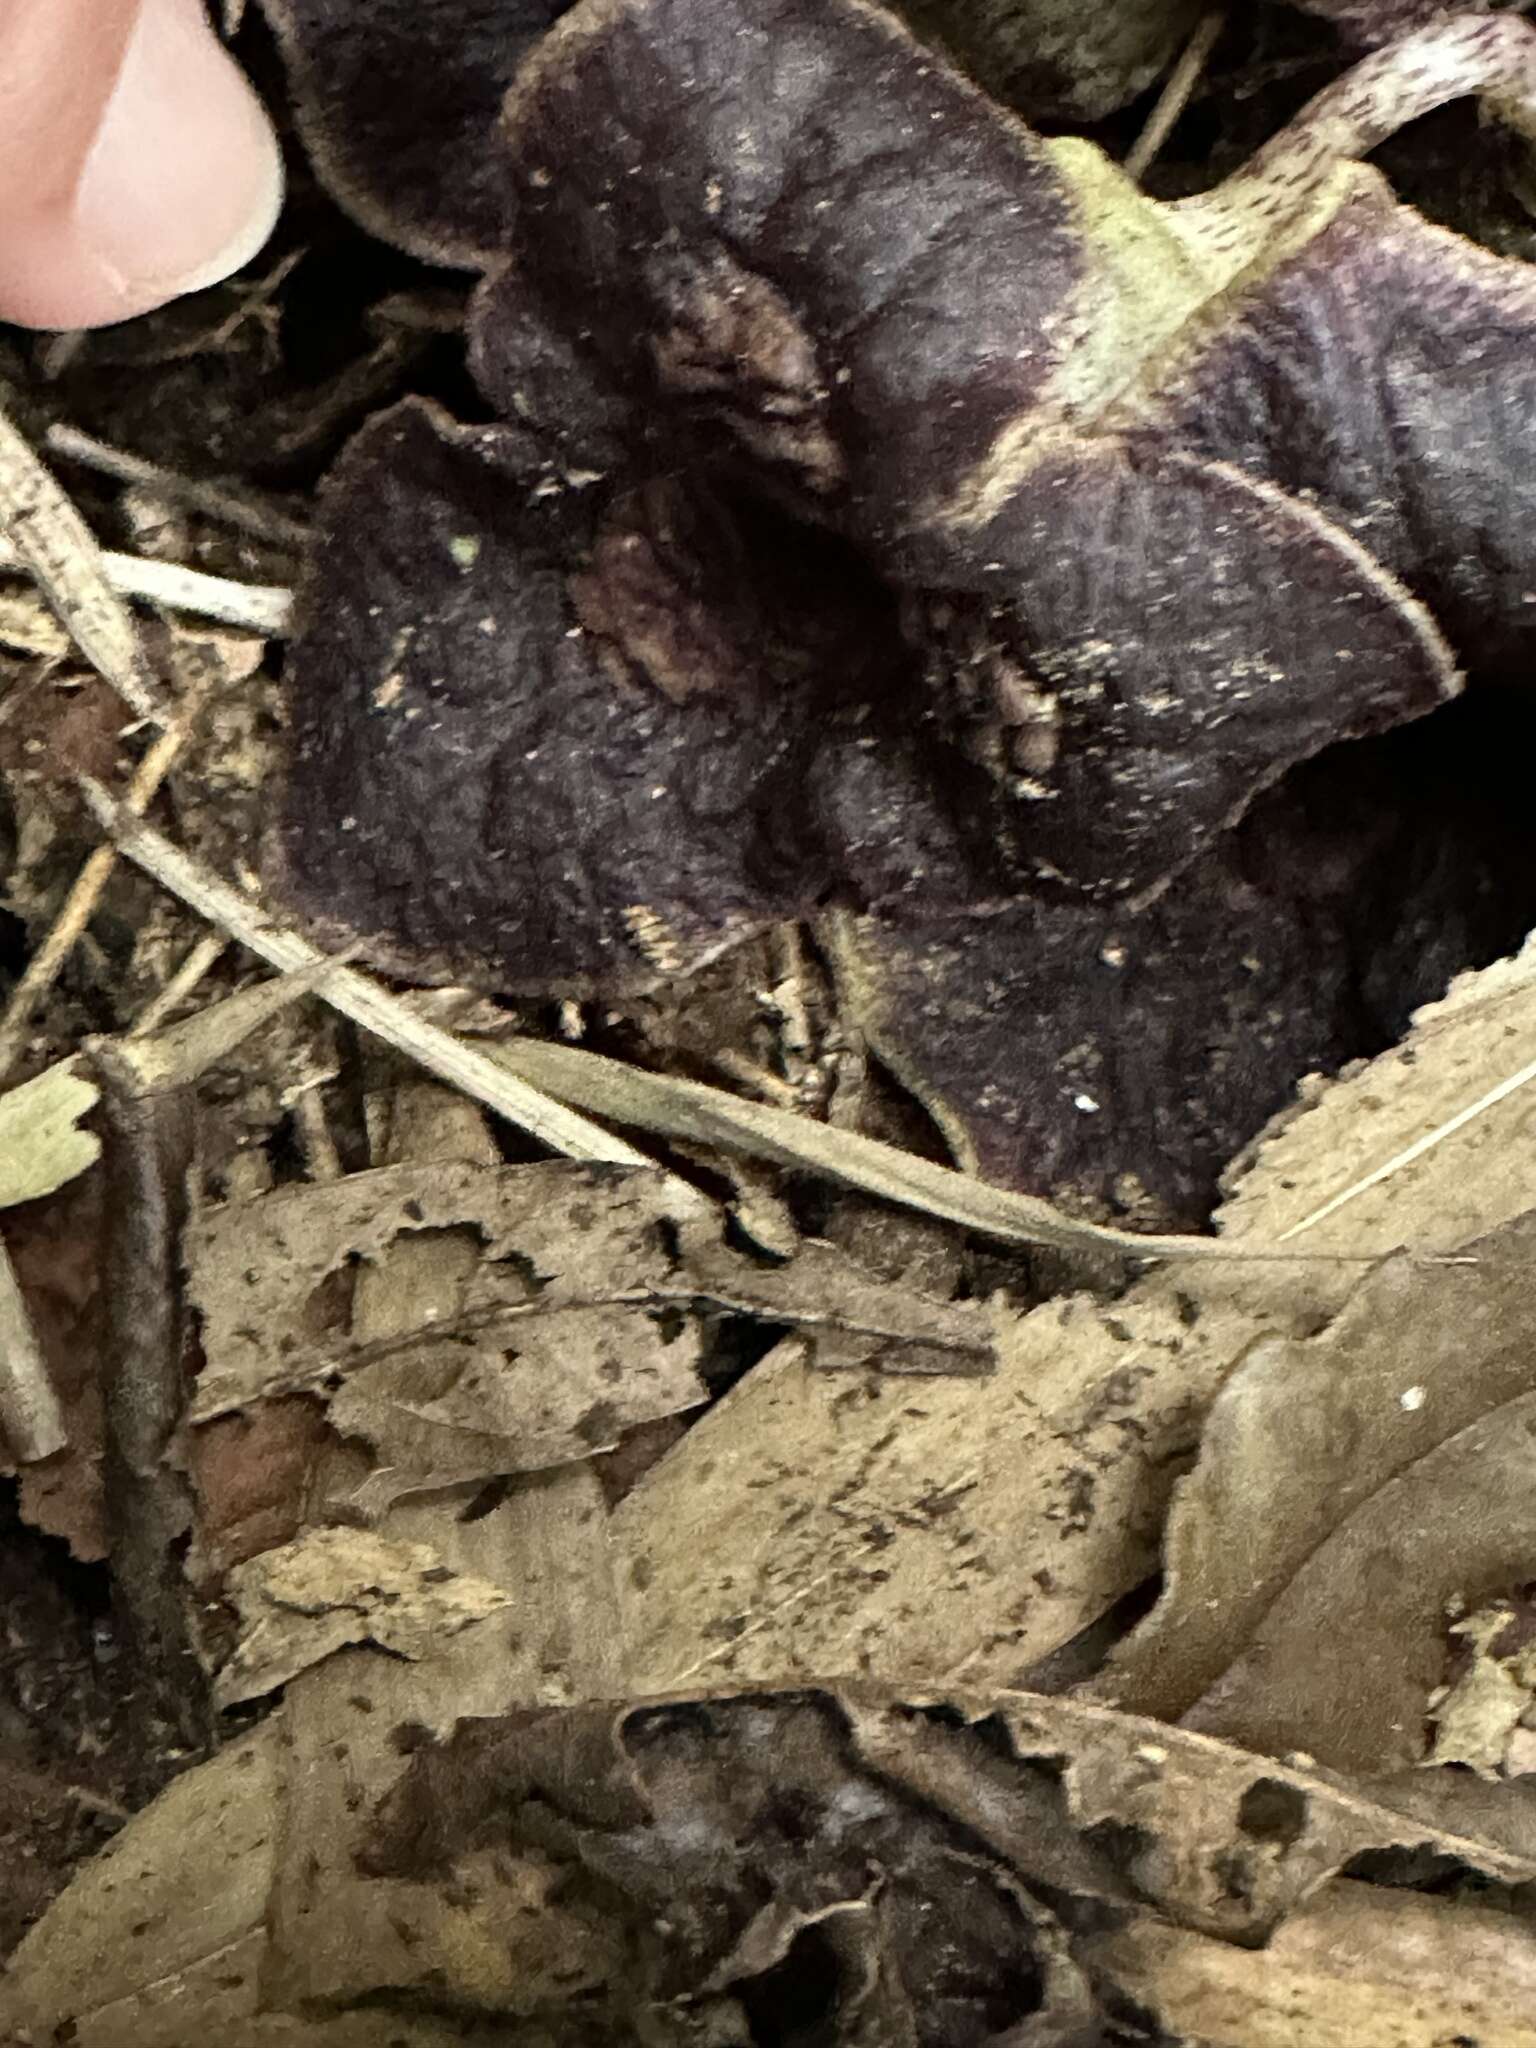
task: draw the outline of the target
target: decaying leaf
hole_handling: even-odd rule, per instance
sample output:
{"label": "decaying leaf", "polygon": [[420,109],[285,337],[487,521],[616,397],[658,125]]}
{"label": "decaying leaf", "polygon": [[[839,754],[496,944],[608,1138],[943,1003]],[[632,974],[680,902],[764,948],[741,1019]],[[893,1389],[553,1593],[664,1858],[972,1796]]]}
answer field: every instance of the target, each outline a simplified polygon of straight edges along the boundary
{"label": "decaying leaf", "polygon": [[[201,1216],[189,1231],[190,1291],[202,1314],[205,1365],[191,1403],[191,1421],[203,1424],[251,1401],[301,1390],[327,1397],[332,1425],[373,1444],[379,1462],[354,1503],[370,1513],[401,1493],[589,1457],[633,1426],[702,1402],[700,1307],[823,1329],[855,1342],[854,1358],[889,1359],[898,1369],[987,1371],[991,1336],[977,1304],[943,1303],[875,1279],[827,1244],[811,1244],[783,1265],[756,1261],[722,1242],[718,1214],[704,1196],[659,1169],[608,1169],[558,1162],[496,1168],[462,1159],[376,1169],[319,1187],[293,1185]],[[413,1239],[434,1245],[434,1288],[390,1324],[359,1327],[349,1299],[355,1278]]]}
{"label": "decaying leaf", "polygon": [[[647,2013],[683,1995],[720,2030],[743,2026],[757,1979],[831,1947],[816,2015],[824,2028],[872,2007],[856,2041],[986,2041],[1011,2030],[1019,2042],[1089,2041],[1103,2005],[1071,1957],[1067,1933],[1002,1858],[977,1848],[951,1819],[866,1769],[833,1701],[810,1696],[735,1702],[699,1702],[482,1722],[419,1759],[377,1819],[368,1867],[386,1874],[454,1874],[461,1864],[486,1871],[493,1850],[518,1878],[530,1851],[560,1874],[559,1913],[573,1928],[600,1911],[614,1930],[610,1955],[594,1949],[587,1997],[596,2013]],[[518,1818],[541,1808],[536,1842]]]}
{"label": "decaying leaf", "polygon": [[510,1596],[501,1588],[449,1568],[429,1545],[391,1540],[367,1530],[320,1527],[231,1569],[224,1588],[239,1617],[239,1639],[219,1674],[214,1696],[221,1708],[274,1691],[298,1672],[351,1643],[368,1642],[411,1661],[436,1642],[510,1606]]}
{"label": "decaying leaf", "polygon": [[1203,1428],[1199,1466],[1179,1487],[1166,1542],[1167,1590],[1157,1612],[1115,1655],[1103,1686],[1124,1704],[1226,1735],[1274,1755],[1302,1748],[1329,1765],[1376,1777],[1426,1760],[1431,1696],[1446,1682],[1451,1621],[1523,1582],[1536,1541],[1536,1498],[1527,1475],[1536,1393],[1528,1336],[1528,1292],[1536,1224],[1529,1216],[1466,1246],[1458,1263],[1388,1260],[1319,1337],[1257,1342],[1218,1393]]}
{"label": "decaying leaf", "polygon": [[[367,430],[333,483],[288,673],[295,736],[280,841],[288,900],[398,969],[526,991],[618,993],[680,976],[762,924],[832,900],[859,914],[870,1022],[910,1081],[994,1174],[1042,1190],[1090,1136],[1072,1191],[1153,1217],[1202,1215],[1213,1173],[1306,1068],[1380,1043],[1434,983],[1407,955],[1385,1031],[1350,996],[1359,965],[1314,944],[1311,895],[1255,906],[1264,930],[1224,954],[1206,930],[1223,896],[1267,889],[1230,830],[1298,761],[1436,711],[1460,680],[1527,660],[1532,518],[1519,455],[1536,299],[1529,269],[1430,228],[1348,157],[1440,98],[1536,76],[1536,39],[1523,22],[1459,18],[1342,80],[1222,188],[1170,206],[1152,201],[1089,144],[1030,135],[877,9],[842,0],[619,0],[572,9],[526,50],[522,41],[502,129],[481,151],[507,180],[503,237],[469,323],[476,375],[509,427],[461,429],[412,406]],[[1131,923],[1163,892],[1167,911],[1123,942],[1131,957],[1201,957],[1176,1036],[1213,1049],[1211,1099],[1190,1107],[1159,1061],[1156,987],[1118,1092],[1138,1106],[1086,1128],[1094,1046],[1052,1027],[1080,932],[1053,913],[1086,898]],[[923,999],[951,1008],[972,957],[1018,926],[978,999],[986,1040],[930,1029]],[[1051,1078],[1035,1106],[1003,1049],[1038,1037]],[[1167,8],[1063,24],[1075,41],[1163,23]],[[1303,873],[1330,870],[1326,820],[1300,807]],[[325,34],[289,25],[312,98],[328,63]],[[1294,1038],[1267,1021],[1264,975],[1286,983]]]}
{"label": "decaying leaf", "polygon": [[1172,1933],[1144,1922],[1109,1934],[1089,1946],[1119,1982],[1179,2039],[1256,2048],[1430,2048],[1476,2042],[1479,2048],[1531,2048],[1536,2036],[1536,1940],[1522,1920],[1484,1905],[1347,1883],[1335,1884],[1290,1918],[1260,1951],[1219,1944],[1192,1932]]}
{"label": "decaying leaf", "polygon": [[[1128,1909],[1251,1944],[1367,1846],[1415,1838],[1415,1825],[1302,1771],[1276,1770],[1237,1750],[1091,1707],[1031,1694],[947,1698],[924,1707],[855,1688],[725,1699],[682,1699],[611,1709],[465,1723],[445,1745],[424,1748],[377,1815],[366,1867],[396,1875],[485,1870],[487,1853],[537,1845],[568,1873],[565,1900],[574,1907],[596,1878],[620,1887],[620,1920],[667,1899],[666,1930],[620,1993],[642,2008],[661,1986],[736,1987],[794,1950],[807,1925],[840,1905],[851,1941],[826,1997],[828,2022],[864,1974],[884,1981],[887,2032],[852,2033],[857,2041],[996,2039],[944,2010],[953,1976],[931,1960],[920,1927],[972,1957],[969,1970],[1008,1981],[1018,1939],[1035,1946],[1051,2006],[1072,1981],[1079,1943],[1054,1940],[1039,1901],[1075,1897],[1078,1924],[1124,1924]],[[984,1938],[974,1949],[949,1918],[958,1896],[970,1900]],[[1066,2010],[1094,2011],[1082,1991],[1091,1985],[1112,2015],[1111,1987],[1089,1975]],[[1003,1894],[1024,1910],[1012,1942],[994,1889],[1006,1871]],[[970,1852],[939,1846],[956,1823],[971,1836]],[[785,1807],[799,1815],[793,1847],[780,1834]],[[1440,1850],[1478,1858],[1476,1845],[1439,1839]],[[1488,1851],[1491,1865],[1512,1875],[1526,1865]],[[891,1907],[910,1952],[892,1950]],[[910,1893],[928,1902],[909,1917]]]}
{"label": "decaying leaf", "polygon": [[80,1128],[79,1120],[98,1104],[99,1089],[84,1077],[74,1059],[66,1059],[0,1097],[0,1209],[50,1194],[96,1163],[102,1146],[94,1133]]}
{"label": "decaying leaf", "polygon": [[[11,1959],[0,1989],[0,2037],[43,2041],[64,2030],[84,2048],[177,2048],[211,2023],[234,2048],[434,2048],[506,2038],[504,2024],[482,2036],[457,2008],[442,2018],[425,2009],[444,1958],[489,2001],[495,1984],[513,1995],[524,1960],[551,1947],[509,1936],[498,1895],[484,1910],[472,1896],[430,1885],[361,1878],[355,1864],[375,1806],[407,1767],[406,1750],[426,1732],[447,1735],[458,1715],[503,1712],[511,1701],[614,1695],[624,1689],[610,1613],[602,1604],[600,1495],[589,1468],[533,1478],[488,1511],[465,1515],[471,1497],[395,1507],[384,1533],[393,1545],[433,1547],[460,1578],[498,1586],[517,1617],[458,1633],[433,1632],[415,1663],[369,1648],[344,1649],[291,1679],[281,1706],[256,1734],[181,1778],[80,1874]],[[580,2015],[570,2034],[527,2037],[527,2048],[587,2048]],[[566,1987],[580,1986],[581,1953],[570,1948],[550,1962],[574,1968]],[[417,1996],[409,2014],[394,2002],[400,1987]],[[543,1892],[534,1872],[525,1904],[535,1908]]]}
{"label": "decaying leaf", "polygon": [[1528,1588],[1517,1597],[1496,1602],[1452,1624],[1449,1634],[1461,1644],[1460,1669],[1441,1697],[1431,1701],[1434,1738],[1429,1760],[1436,1764],[1463,1764],[1490,1776],[1522,1776],[1536,1770],[1536,1729],[1526,1723],[1536,1721],[1536,1639]]}

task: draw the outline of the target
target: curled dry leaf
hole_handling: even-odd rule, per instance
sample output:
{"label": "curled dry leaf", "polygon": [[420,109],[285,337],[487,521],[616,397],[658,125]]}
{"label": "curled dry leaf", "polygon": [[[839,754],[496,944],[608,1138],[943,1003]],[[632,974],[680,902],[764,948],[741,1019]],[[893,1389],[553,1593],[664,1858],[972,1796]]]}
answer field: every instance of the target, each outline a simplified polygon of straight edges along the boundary
{"label": "curled dry leaf", "polygon": [[[1536,302],[1530,271],[1430,228],[1347,157],[1443,96],[1536,74],[1536,39],[1523,23],[1459,18],[1337,86],[1223,188],[1173,206],[1153,203],[1089,144],[1033,137],[876,9],[837,0],[619,0],[567,13],[517,63],[502,129],[483,151],[506,181],[505,235],[470,318],[476,374],[509,427],[461,429],[414,406],[370,427],[333,482],[288,672],[295,736],[280,834],[282,885],[295,905],[402,971],[534,992],[620,992],[684,973],[749,931],[827,900],[856,906],[882,982],[871,1015],[901,1009],[903,975],[942,1010],[968,995],[954,965],[978,914],[1021,924],[1084,898],[1132,915],[1165,891],[1171,928],[1197,927],[1203,860],[1228,861],[1230,829],[1277,778],[1323,749],[1430,713],[1459,687],[1457,662],[1494,671],[1529,659],[1532,520],[1519,450]],[[1181,1123],[1166,1168],[1176,1214],[1200,1215],[1213,1170],[1305,1067],[1373,1042],[1324,969],[1295,1046],[1272,1044],[1244,950],[1232,949],[1179,1023],[1185,1041],[1256,1043],[1221,1063],[1226,1100],[1191,1120],[1152,1034],[1123,1079],[1146,1113],[1076,1184],[1093,1201],[1138,1200],[1151,1129]],[[996,1173],[1047,1188],[1087,1114],[1055,1074],[1040,1119],[1020,1119],[1017,1063],[904,1021],[885,1030],[908,1077]],[[1022,942],[993,987],[998,1045],[1057,1007],[1056,958]],[[1283,905],[1259,974],[1309,946],[1306,914]],[[290,43],[315,95],[327,41],[289,20]]]}
{"label": "curled dry leaf", "polygon": [[[862,2048],[931,2042],[1098,2045],[1148,2004],[1152,1964],[1188,1952],[1173,1928],[1219,1933],[1211,1978],[1226,1982],[1225,1941],[1251,1948],[1344,1864],[1375,1848],[1419,1847],[1507,1884],[1528,1881],[1536,1863],[1410,1820],[1318,1775],[1087,1702],[1024,1693],[909,1695],[863,1686],[559,1708],[541,1703],[540,1666],[574,1627],[565,1668],[604,1688],[625,1684],[611,1660],[612,1613],[584,1618],[603,1544],[600,1523],[580,1529],[537,1498],[447,1525],[455,1564],[507,1581],[519,1625],[436,1643],[420,1666],[354,1649],[299,1677],[262,1732],[172,1785],[60,1899],[18,1950],[0,1992],[0,2022],[43,2038],[68,2025],[85,2048],[169,2048],[178,2014],[207,2009],[250,2030],[231,2039],[286,2042],[278,2016],[322,2011],[331,2027],[408,2009],[414,2026],[500,2022],[515,2041],[566,2048],[632,2041],[636,2013],[655,2019],[646,2039],[698,2048],[680,2013],[709,2017],[723,2040],[744,2037],[747,2012],[766,2012],[786,1960],[832,2038]],[[382,2036],[336,2034],[336,2048],[377,2048]]]}
{"label": "curled dry leaf", "polygon": [[1523,1582],[1536,1544],[1536,1496],[1529,1473],[1536,1390],[1527,1336],[1529,1278],[1536,1219],[1529,1215],[1465,1247],[1465,1262],[1388,1260],[1318,1337],[1261,1339],[1222,1386],[1205,1421],[1198,1467],[1179,1487],[1165,1543],[1167,1589],[1155,1614],[1115,1653],[1101,1686],[1114,1700],[1281,1755],[1300,1748],[1336,1768],[1379,1777],[1427,1760],[1431,1703],[1449,1678],[1452,1621]]}
{"label": "curled dry leaf", "polygon": [[[795,1955],[799,1939],[831,1953],[817,2018],[832,2037],[856,2041],[1089,2042],[1110,2011],[1073,1960],[1068,1932],[1002,1858],[979,1850],[953,1819],[869,1770],[834,1701],[814,1694],[753,1701],[694,1701],[464,1725],[442,1749],[422,1754],[378,1817],[365,1868],[451,1882],[459,1867],[486,1868],[490,1850],[515,1873],[535,1846],[518,1817],[539,1807],[548,1816],[537,1851],[560,1875],[557,1913],[571,1925],[602,1912],[619,1955],[594,1952],[588,1998],[596,2012],[662,2014],[682,1997],[725,2039],[744,2023],[755,1981]],[[562,1998],[546,1978],[541,2004]]]}
{"label": "curled dry leaf", "polygon": [[[573,1901],[595,1877],[615,1878],[642,1914],[652,1897],[671,1900],[665,1941],[643,1966],[656,1975],[630,1992],[642,2005],[658,1983],[731,1984],[780,1959],[817,1910],[855,1909],[853,1958],[870,1957],[912,2008],[917,2040],[978,2039],[955,2022],[939,2026],[946,1974],[934,1970],[905,1910],[912,1955],[879,1954],[890,1938],[868,1881],[878,1872],[903,1909],[909,1892],[929,1895],[928,1915],[955,1941],[946,1861],[970,1867],[965,1890],[987,1917],[993,1969],[1015,1952],[993,1893],[1000,1875],[1026,1916],[1017,1933],[1054,1949],[1058,1992],[1079,1944],[1054,1942],[1031,1897],[1076,1898],[1078,1924],[1120,1920],[1137,1907],[1162,1921],[1254,1944],[1344,1863],[1374,1846],[1416,1840],[1416,1825],[1309,1772],[1271,1766],[1234,1748],[1080,1703],[1031,1694],[957,1695],[918,1704],[855,1686],[735,1698],[709,1697],[464,1723],[444,1745],[423,1748],[376,1816],[366,1867],[396,1876],[442,1874],[531,1839],[523,1815],[539,1816],[541,1842],[570,1872]],[[1472,1843],[1428,1836],[1425,1845],[1512,1876],[1530,1866]],[[959,1825],[974,1845],[965,1857],[933,1856],[934,1836]],[[802,1821],[797,1854],[780,1834],[785,1794]],[[742,1895],[743,1844],[750,1841],[753,1876],[771,1895]]]}

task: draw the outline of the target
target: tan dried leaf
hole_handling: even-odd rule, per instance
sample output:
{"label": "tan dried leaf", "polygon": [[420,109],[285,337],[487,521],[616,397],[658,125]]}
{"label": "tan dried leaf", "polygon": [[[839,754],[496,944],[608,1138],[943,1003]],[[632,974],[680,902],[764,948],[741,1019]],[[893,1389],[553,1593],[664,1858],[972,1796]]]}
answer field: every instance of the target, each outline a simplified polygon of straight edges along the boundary
{"label": "tan dried leaf", "polygon": [[455,1572],[432,1545],[388,1538],[366,1529],[318,1528],[234,1568],[225,1578],[226,1597],[239,1613],[242,1635],[218,1676],[214,1693],[221,1708],[265,1694],[347,1645],[368,1641],[412,1663],[437,1644],[512,1604],[508,1593],[479,1576]]}
{"label": "tan dried leaf", "polygon": [[614,1510],[613,1543],[636,1684],[646,1690],[858,1674],[899,1683],[1010,1684],[1152,1570],[1175,1462],[1194,1448],[1200,1413],[1254,1327],[1249,1313],[1218,1304],[1201,1311],[1161,1281],[1146,1284],[1108,1310],[1083,1297],[1049,1303],[1021,1318],[999,1312],[997,1373],[989,1379],[925,1381],[817,1373],[790,1339],[705,1414]]}
{"label": "tan dried leaf", "polygon": [[32,1080],[0,1096],[0,1209],[48,1195],[90,1167],[100,1155],[100,1140],[78,1123],[99,1101],[99,1090],[85,1078],[72,1058],[54,1064]]}
{"label": "tan dried leaf", "polygon": [[1198,1468],[1180,1487],[1167,1536],[1165,1597],[1151,1618],[1116,1654],[1101,1688],[1120,1704],[1208,1729],[1275,1755],[1302,1749],[1335,1767],[1377,1776],[1424,1761],[1430,1696],[1447,1674],[1449,1622],[1468,1605],[1523,1583],[1536,1550],[1536,1365],[1529,1347],[1529,1295],[1536,1213],[1469,1247],[1469,1264],[1421,1263],[1403,1255],[1379,1268],[1326,1331],[1310,1339],[1267,1338],[1255,1344],[1216,1397],[1206,1422]]}
{"label": "tan dried leaf", "polygon": [[[1492,1088],[1526,1068],[1536,1050],[1536,942],[1534,936],[1518,955],[1456,978],[1444,998],[1420,1009],[1401,1044],[1331,1080],[1304,1083],[1297,1106],[1276,1118],[1229,1174],[1230,1192],[1218,1218],[1224,1238],[1234,1243],[1286,1240],[1297,1250],[1388,1252],[1403,1244],[1448,1251],[1536,1205],[1536,1165],[1530,1137],[1536,1122],[1536,1086],[1518,1089],[1461,1122]],[[1379,1181],[1372,1178],[1443,1130],[1447,1134]],[[1357,1185],[1362,1191],[1324,1217],[1318,1214]]]}
{"label": "tan dried leaf", "polygon": [[1143,1920],[1100,1938],[1091,1952],[1128,1993],[1148,2005],[1171,2033],[1203,2048],[1404,2048],[1439,2048],[1476,2042],[1479,2048],[1536,2048],[1536,1934],[1517,1917],[1484,1906],[1346,1882],[1336,1883],[1287,1921],[1261,1950],[1238,1947]]}
{"label": "tan dried leaf", "polygon": [[1435,1732],[1430,1762],[1463,1764],[1488,1777],[1526,1775],[1536,1768],[1536,1731],[1524,1724],[1536,1718],[1536,1648],[1529,1600],[1499,1602],[1479,1610],[1453,1625],[1450,1634],[1467,1644],[1467,1664],[1433,1709]]}
{"label": "tan dried leaf", "polygon": [[[370,1514],[406,1492],[585,1458],[615,1444],[626,1430],[702,1402],[700,1304],[835,1333],[863,1357],[909,1370],[982,1372],[990,1362],[989,1324],[977,1303],[947,1303],[877,1279],[827,1243],[807,1242],[783,1265],[757,1261],[725,1245],[714,1205],[660,1168],[616,1169],[557,1162],[514,1168],[460,1159],[386,1167],[321,1186],[291,1185],[205,1215],[189,1233],[190,1289],[202,1312],[207,1362],[191,1405],[200,1424],[256,1399],[296,1390],[328,1394],[333,1425],[374,1445],[377,1465],[353,1504]],[[413,1262],[402,1294],[401,1254],[431,1250],[431,1275]],[[381,1323],[374,1297],[386,1273],[397,1299]]]}

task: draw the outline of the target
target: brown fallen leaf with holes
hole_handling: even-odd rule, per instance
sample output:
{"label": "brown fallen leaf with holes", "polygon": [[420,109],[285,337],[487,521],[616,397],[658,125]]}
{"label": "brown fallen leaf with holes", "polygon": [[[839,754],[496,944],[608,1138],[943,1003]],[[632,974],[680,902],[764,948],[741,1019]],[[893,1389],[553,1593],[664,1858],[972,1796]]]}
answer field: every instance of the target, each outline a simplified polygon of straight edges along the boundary
{"label": "brown fallen leaf with holes", "polygon": [[[429,1675],[353,1650],[333,1662],[337,1683],[281,1710],[265,1730],[175,1784],[61,1900],[23,1945],[0,1994],[0,2018],[39,2029],[73,2023],[81,2048],[157,2048],[172,2016],[218,1988],[212,2009],[261,2043],[321,1999],[334,2028],[410,1988],[409,2048],[448,2015],[495,2025],[516,2044],[629,2042],[641,2014],[647,2040],[737,2039],[778,1972],[792,1967],[831,2038],[868,2048],[941,2040],[1094,2045],[1160,2002],[1157,1972],[1200,1950],[1179,1928],[1212,1941],[1214,1981],[1239,1972],[1238,1958],[1351,1858],[1401,1841],[1519,1883],[1536,1864],[1417,1825],[1316,1775],[1094,1705],[1023,1693],[914,1699],[858,1686],[558,1708],[481,1709],[451,1733],[396,1719]],[[1499,1966],[1511,1982],[1529,1969],[1528,1934],[1511,1922]],[[333,1797],[338,1773],[318,1769],[322,1734],[331,1757],[342,1729],[351,1797]],[[1412,1990],[1383,1977],[1380,1990],[1410,2025]],[[148,1913],[150,1940],[115,1939],[118,1924]],[[210,1901],[200,1922],[177,1913],[186,1888]],[[82,1940],[111,1958],[106,1971],[81,1971]]]}
{"label": "brown fallen leaf with holes", "polygon": [[[333,1429],[370,1444],[376,1462],[351,1499],[368,1516],[406,1492],[586,1459],[636,1427],[702,1403],[706,1328],[700,1310],[824,1332],[839,1368],[874,1363],[898,1372],[985,1373],[991,1366],[991,1329],[979,1304],[941,1301],[869,1274],[829,1244],[806,1240],[785,1260],[756,1260],[725,1245],[714,1204],[662,1169],[592,1168],[565,1161],[509,1168],[462,1159],[375,1169],[320,1186],[280,1187],[249,1202],[206,1210],[188,1229],[189,1290],[202,1319],[205,1360],[188,1411],[197,1429],[256,1401],[303,1393],[323,1402]],[[438,1288],[382,1338],[361,1335],[350,1312],[358,1273],[414,1239],[433,1250]]]}

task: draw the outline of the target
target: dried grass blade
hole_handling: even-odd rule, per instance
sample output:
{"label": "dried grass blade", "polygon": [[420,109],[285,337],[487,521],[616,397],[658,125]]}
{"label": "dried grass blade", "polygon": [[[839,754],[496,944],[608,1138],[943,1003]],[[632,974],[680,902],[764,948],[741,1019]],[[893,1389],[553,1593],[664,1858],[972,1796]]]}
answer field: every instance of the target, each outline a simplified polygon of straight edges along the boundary
{"label": "dried grass blade", "polygon": [[587,1111],[670,1138],[711,1145],[789,1167],[814,1171],[886,1200],[1007,1242],[1043,1244],[1143,1258],[1287,1259],[1306,1255],[1241,1249],[1211,1238],[1143,1235],[1086,1222],[1063,1213],[1044,1200],[998,1187],[875,1140],[688,1080],[649,1073],[593,1053],[541,1041],[514,1039],[489,1047],[491,1057],[517,1076]]}
{"label": "dried grass blade", "polygon": [[63,424],[51,427],[45,439],[50,450],[126,484],[147,486],[171,501],[182,503],[223,524],[283,547],[301,549],[308,543],[308,526],[278,505],[244,489],[180,474]]}
{"label": "dried grass blade", "polygon": [[[336,966],[315,993],[335,1010],[453,1086],[530,1133],[553,1150],[573,1158],[632,1164],[652,1164],[632,1146],[516,1077],[477,1048],[421,1018],[376,983],[351,968]],[[271,920],[255,905],[140,820],[126,804],[117,802],[98,785],[85,778],[80,785],[95,816],[114,837],[116,848],[193,909],[270,964],[288,974],[321,964],[328,957],[310,941]]]}
{"label": "dried grass blade", "polygon": [[134,622],[128,608],[106,579],[96,540],[69,498],[12,423],[0,413],[0,528],[85,657],[138,716],[158,717],[160,708],[147,676]]}

